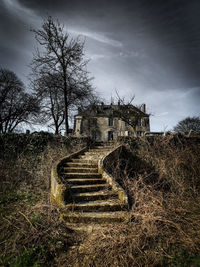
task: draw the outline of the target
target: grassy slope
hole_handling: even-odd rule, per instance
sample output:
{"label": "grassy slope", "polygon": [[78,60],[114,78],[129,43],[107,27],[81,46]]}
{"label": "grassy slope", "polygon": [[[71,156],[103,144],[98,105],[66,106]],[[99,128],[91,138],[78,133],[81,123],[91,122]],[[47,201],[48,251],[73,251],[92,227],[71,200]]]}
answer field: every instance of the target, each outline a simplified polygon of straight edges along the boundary
{"label": "grassy slope", "polygon": [[121,153],[115,154],[111,156],[111,162],[108,162],[108,166],[114,175],[116,180],[123,186],[128,194],[132,216],[132,222],[109,226],[88,236],[83,243],[81,251],[74,252],[70,259],[72,266],[181,266],[200,266],[200,159],[200,140],[187,139],[175,137],[159,138],[146,140],[140,139],[136,142],[133,140],[128,140],[129,147],[132,151],[132,154],[122,150]]}
{"label": "grassy slope", "polygon": [[62,140],[54,138],[49,135],[43,134],[34,137],[22,135],[21,136],[13,135],[1,137],[0,143],[1,147],[0,166],[1,173],[0,210],[0,266],[54,266],[55,261],[58,253],[66,251],[68,247],[78,240],[76,236],[59,221],[59,216],[55,207],[51,206],[49,201],[50,183],[50,173],[53,162],[66,155],[78,149],[83,145],[81,140]]}
{"label": "grassy slope", "polygon": [[[190,141],[170,138],[142,141],[127,140],[132,153],[122,152],[114,157],[116,164],[112,166],[116,180],[125,188],[128,194],[133,221],[126,223],[108,226],[88,236],[78,236],[60,223],[56,208],[51,206],[49,202],[49,177],[52,163],[63,155],[71,152],[72,147],[57,144],[47,145],[37,151],[35,144],[16,151],[16,146],[4,151],[7,153],[1,155],[1,175],[0,212],[1,216],[0,223],[0,265],[7,266],[200,266],[200,211],[199,207],[200,201],[200,156],[200,140]],[[67,248],[81,242],[81,250],[79,246],[72,251]],[[81,144],[76,144],[75,149]]]}

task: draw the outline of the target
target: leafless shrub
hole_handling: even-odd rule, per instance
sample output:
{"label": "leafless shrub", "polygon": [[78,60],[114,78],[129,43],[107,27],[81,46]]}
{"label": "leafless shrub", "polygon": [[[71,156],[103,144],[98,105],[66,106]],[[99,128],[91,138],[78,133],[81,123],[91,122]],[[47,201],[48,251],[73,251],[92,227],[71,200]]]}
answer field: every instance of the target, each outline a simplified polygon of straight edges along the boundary
{"label": "leafless shrub", "polygon": [[166,184],[171,191],[179,195],[179,197],[183,198],[189,195],[191,196],[198,195],[200,191],[199,183],[200,171],[200,160],[199,156],[200,150],[200,144],[199,139],[188,139],[183,137],[173,136],[175,137],[158,138],[153,140],[152,144],[147,144],[144,139],[144,142],[137,151],[137,156],[141,158],[148,164],[150,164],[158,175],[158,182]]}
{"label": "leafless shrub", "polygon": [[199,222],[200,218],[200,214],[194,216],[194,212],[188,206],[188,202],[180,203],[177,199],[176,195],[170,193],[166,196],[161,192],[156,190],[151,186],[145,184],[141,175],[138,180],[133,181],[129,183],[130,189],[134,194],[135,201],[131,213],[135,221],[121,224],[115,224],[109,225],[95,232],[91,235],[87,236],[79,250],[73,252],[69,259],[73,266],[163,266],[165,261],[168,267],[181,250],[187,251],[188,254],[197,255],[200,251],[200,237],[199,233],[200,227]]}
{"label": "leafless shrub", "polygon": [[200,200],[198,183],[200,174],[199,165],[199,143],[195,141],[185,141],[179,138],[175,140],[170,137],[153,140],[138,140],[137,149],[134,148],[132,158],[126,153],[122,155],[118,154],[112,157],[113,166],[110,165],[116,179],[125,189],[131,201],[130,210],[132,220],[126,223],[106,225],[90,234],[78,237],[68,229],[60,223],[56,209],[49,205],[48,195],[49,189],[49,174],[52,163],[67,152],[63,147],[52,147],[48,146],[44,152],[40,153],[39,159],[33,167],[31,159],[21,159],[20,165],[26,166],[27,177],[35,177],[29,184],[28,180],[24,185],[28,192],[32,192],[41,199],[30,204],[20,201],[8,204],[1,208],[2,216],[0,223],[1,238],[0,243],[0,258],[13,253],[19,256],[22,250],[28,251],[34,246],[38,254],[43,246],[47,251],[38,258],[38,263],[42,265],[55,266],[168,266],[195,266],[194,260],[200,254],[200,217],[199,206]]}
{"label": "leafless shrub", "polygon": [[185,266],[193,266],[195,259],[199,260],[198,256],[200,252],[200,235],[199,190],[198,186],[199,176],[199,144],[195,142],[185,143],[181,139],[177,140],[172,140],[170,136],[169,138],[159,138],[155,140],[138,140],[138,148],[134,152],[133,156],[136,159],[129,161],[130,157],[125,157],[126,153],[122,155],[122,151],[112,156],[112,164],[108,161],[109,171],[113,174],[115,178],[124,188],[128,194],[131,205],[132,222],[109,225],[95,232],[87,237],[83,242],[81,248],[73,252],[70,259],[74,266]]}
{"label": "leafless shrub", "polygon": [[[53,266],[53,259],[56,258],[56,254],[60,251],[67,251],[68,247],[72,245],[78,239],[75,233],[73,233],[70,229],[66,228],[64,224],[60,222],[58,213],[56,209],[49,204],[44,202],[40,202],[35,205],[31,207],[29,207],[22,211],[22,209],[16,209],[16,213],[9,216],[5,216],[1,219],[0,228],[3,231],[1,235],[1,248],[0,257],[2,260],[5,256],[7,257],[11,256],[9,264],[13,264],[20,255],[25,252],[29,252],[30,250],[34,249],[34,253],[32,253],[32,256],[36,257],[37,263],[43,265],[49,262],[49,266]],[[13,260],[13,254],[15,255]]]}
{"label": "leafless shrub", "polygon": [[81,147],[84,144],[78,141],[74,147],[66,147],[64,143],[48,144],[42,153],[23,153],[23,151],[15,157],[15,161],[12,157],[9,161],[8,155],[0,160],[2,178],[0,198],[0,265],[5,266],[44,266],[48,261],[48,266],[53,266],[58,253],[62,251],[66,251],[68,247],[78,240],[76,235],[59,220],[59,214],[55,207],[51,206],[49,198],[50,186],[50,175],[52,166],[55,161]]}
{"label": "leafless shrub", "polygon": [[1,172],[0,187],[1,191],[12,190],[18,189],[24,187],[26,191],[29,188],[35,192],[35,190],[49,190],[50,185],[49,183],[51,168],[53,163],[57,160],[74,151],[78,150],[86,144],[86,140],[80,140],[71,138],[54,137],[53,135],[46,133],[42,133],[37,135],[32,136],[20,135],[10,135],[0,136],[0,147],[2,150],[0,154],[0,166]]}

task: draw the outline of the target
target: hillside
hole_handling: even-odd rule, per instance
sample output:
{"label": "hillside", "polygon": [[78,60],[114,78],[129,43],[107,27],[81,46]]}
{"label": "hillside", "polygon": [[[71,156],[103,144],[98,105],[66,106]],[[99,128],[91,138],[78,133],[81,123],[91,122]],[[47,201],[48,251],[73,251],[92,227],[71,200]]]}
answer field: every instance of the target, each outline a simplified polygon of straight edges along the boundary
{"label": "hillside", "polygon": [[75,138],[57,137],[44,133],[33,135],[8,135],[0,137],[0,166],[1,172],[0,191],[0,211],[1,215],[0,224],[0,265],[5,266],[200,266],[200,211],[199,207],[200,201],[200,138],[168,137],[161,137],[144,139],[140,138],[134,139],[129,138],[118,140],[126,146],[121,150],[111,154],[107,165],[107,169],[121,186],[125,189],[128,195],[130,212],[132,218],[130,222],[106,225],[91,233],[80,233],[72,230],[59,221],[59,215],[56,208],[49,203],[50,183],[50,173],[53,162],[66,155],[77,150],[85,145],[89,140]]}

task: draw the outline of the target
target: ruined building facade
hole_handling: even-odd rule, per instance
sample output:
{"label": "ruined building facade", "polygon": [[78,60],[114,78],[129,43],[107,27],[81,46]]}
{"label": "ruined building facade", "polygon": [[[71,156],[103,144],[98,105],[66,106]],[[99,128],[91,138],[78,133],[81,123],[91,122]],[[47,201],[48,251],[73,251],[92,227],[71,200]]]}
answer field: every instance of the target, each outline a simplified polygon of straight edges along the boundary
{"label": "ruined building facade", "polygon": [[103,103],[98,105],[90,105],[83,111],[79,109],[78,113],[75,117],[74,126],[74,132],[76,136],[86,135],[97,141],[108,141],[115,140],[119,136],[143,136],[145,132],[150,131],[149,116],[146,112],[145,104],[142,105],[140,109],[132,105],[120,105],[120,102],[116,105],[112,104],[108,105],[104,105]]}

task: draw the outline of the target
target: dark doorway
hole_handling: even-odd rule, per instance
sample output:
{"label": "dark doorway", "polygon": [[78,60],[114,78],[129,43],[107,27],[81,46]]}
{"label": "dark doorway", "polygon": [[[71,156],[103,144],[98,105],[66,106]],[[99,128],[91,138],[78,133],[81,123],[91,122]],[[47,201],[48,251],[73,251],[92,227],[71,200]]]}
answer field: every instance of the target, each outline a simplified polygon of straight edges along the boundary
{"label": "dark doorway", "polygon": [[96,140],[97,139],[97,135],[96,131],[92,131],[92,140]]}
{"label": "dark doorway", "polygon": [[113,139],[113,131],[108,131],[108,141],[112,141]]}

